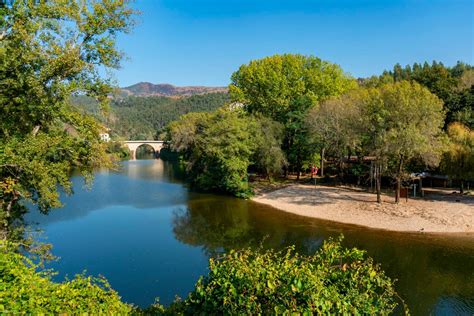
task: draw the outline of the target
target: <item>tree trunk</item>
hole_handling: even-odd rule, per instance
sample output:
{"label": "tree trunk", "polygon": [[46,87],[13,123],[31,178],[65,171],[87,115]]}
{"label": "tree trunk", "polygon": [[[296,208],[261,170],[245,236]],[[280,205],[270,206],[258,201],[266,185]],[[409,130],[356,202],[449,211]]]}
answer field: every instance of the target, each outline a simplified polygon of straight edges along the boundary
{"label": "tree trunk", "polygon": [[420,196],[423,197],[424,197],[423,184],[422,178],[420,176],[419,184]]}
{"label": "tree trunk", "polygon": [[400,155],[400,158],[398,170],[398,174],[396,178],[396,190],[395,199],[395,203],[399,203],[400,201],[400,197],[401,181],[401,177],[403,166],[403,155]]}
{"label": "tree trunk", "polygon": [[395,199],[395,203],[399,203],[400,201],[400,193],[401,185],[401,181],[399,177],[397,177],[396,182],[396,190]]}
{"label": "tree trunk", "polygon": [[464,194],[464,180],[461,180],[460,193],[460,194]]}
{"label": "tree trunk", "polygon": [[377,163],[375,166],[375,177],[376,187],[377,199],[377,203],[381,203],[381,172],[379,164]]}
{"label": "tree trunk", "polygon": [[298,152],[296,159],[297,176],[296,180],[299,181],[300,177],[300,173],[302,165],[300,153]]}
{"label": "tree trunk", "polygon": [[321,150],[321,177],[324,177],[324,160],[325,150],[324,146]]}
{"label": "tree trunk", "polygon": [[343,167],[344,161],[343,163],[344,157],[345,156],[341,156],[338,161],[337,163],[338,181],[339,184],[343,184],[343,178],[344,176]]}

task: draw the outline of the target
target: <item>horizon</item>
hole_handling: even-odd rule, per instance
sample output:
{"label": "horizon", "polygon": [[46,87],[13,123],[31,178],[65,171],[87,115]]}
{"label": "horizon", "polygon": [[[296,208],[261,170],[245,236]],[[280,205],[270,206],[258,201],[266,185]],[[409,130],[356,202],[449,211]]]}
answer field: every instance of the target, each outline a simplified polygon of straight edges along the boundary
{"label": "horizon", "polygon": [[185,0],[140,1],[133,6],[141,12],[134,30],[129,34],[118,36],[118,48],[123,51],[127,59],[122,64],[122,68],[114,72],[114,78],[120,87],[126,87],[139,82],[164,83],[179,86],[203,86],[222,87],[230,84],[230,76],[241,65],[270,55],[290,53],[314,56],[341,66],[343,70],[355,78],[362,78],[380,74],[385,70],[391,70],[396,63],[403,65],[436,61],[448,66],[454,66],[458,60],[473,65],[473,41],[474,33],[473,2],[465,0],[452,2],[439,0],[435,1],[419,1],[399,0],[388,3],[369,0],[355,2],[346,0],[335,3],[328,1],[297,0],[289,4],[282,1],[262,1],[254,4],[249,0],[220,2],[211,0],[200,0],[191,3]]}
{"label": "horizon", "polygon": [[[125,86],[119,86],[120,89],[125,89],[140,84],[151,84],[156,86],[159,85],[170,85],[174,87],[181,87],[179,88],[188,87],[194,87],[217,88],[228,88],[230,81],[227,85],[215,86],[198,84],[188,85],[178,85],[174,83],[170,82],[157,82],[143,81],[139,81]],[[377,76],[381,75],[385,71],[392,71],[395,64],[383,70],[380,73],[376,74],[369,75],[365,77],[355,77],[351,75],[354,79],[361,79],[368,78],[372,76]],[[432,61],[427,61],[430,65],[434,62],[442,63],[445,66],[449,68],[455,66],[459,62],[465,63],[472,66],[472,63],[459,60],[455,62],[455,63],[451,65],[446,65],[440,61],[434,60]],[[403,67],[408,66],[413,66],[413,63],[405,65],[399,64]],[[420,64],[423,65],[424,62]]]}

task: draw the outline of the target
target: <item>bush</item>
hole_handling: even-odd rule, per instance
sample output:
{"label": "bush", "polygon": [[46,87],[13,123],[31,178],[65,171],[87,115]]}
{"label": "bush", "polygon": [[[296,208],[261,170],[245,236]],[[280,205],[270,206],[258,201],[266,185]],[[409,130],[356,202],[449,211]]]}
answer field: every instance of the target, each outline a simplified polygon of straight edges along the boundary
{"label": "bush", "polygon": [[106,144],[106,152],[109,154],[113,155],[119,160],[128,160],[131,158],[129,149],[122,144],[122,143],[115,141],[111,141]]}
{"label": "bush", "polygon": [[77,276],[74,280],[61,283],[52,283],[49,272],[35,272],[39,267],[27,258],[0,245],[0,313],[47,314],[73,313],[106,314],[166,315],[249,314],[279,314],[300,313],[304,315],[315,314],[378,314],[386,315],[392,313],[397,305],[393,281],[361,250],[355,248],[347,249],[341,246],[342,237],[337,241],[325,242],[320,250],[313,256],[302,256],[295,252],[293,246],[281,251],[268,250],[264,252],[247,249],[231,252],[218,259],[210,259],[209,274],[199,279],[194,289],[184,301],[177,301],[167,308],[157,302],[146,309],[141,310],[120,301],[120,297],[110,287],[106,280],[82,276]]}
{"label": "bush", "polygon": [[0,244],[0,314],[57,314],[74,312],[74,314],[86,313],[93,314],[126,314],[132,312],[132,306],[120,301],[118,294],[112,290],[105,279],[88,277],[81,275],[76,276],[73,280],[62,283],[55,283],[51,281],[51,273],[47,271],[39,272],[35,271],[40,268],[26,257],[13,251],[10,246]]}
{"label": "bush", "polygon": [[209,275],[199,279],[193,292],[182,302],[175,302],[168,311],[173,313],[196,314],[280,314],[284,313],[321,314],[390,314],[397,305],[393,282],[370,258],[366,258],[365,252],[354,248],[350,249],[343,248],[339,241],[329,241],[313,256],[302,256],[295,252],[293,247],[278,252],[270,250],[262,253],[249,250],[233,251],[218,260],[210,260]]}

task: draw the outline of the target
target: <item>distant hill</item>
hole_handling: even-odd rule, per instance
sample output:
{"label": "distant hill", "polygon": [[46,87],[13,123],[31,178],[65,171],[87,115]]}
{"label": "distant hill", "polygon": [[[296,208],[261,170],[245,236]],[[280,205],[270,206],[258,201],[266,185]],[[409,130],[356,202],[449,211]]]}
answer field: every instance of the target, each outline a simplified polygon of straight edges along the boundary
{"label": "distant hill", "polygon": [[216,87],[194,86],[189,86],[179,87],[169,84],[155,84],[147,82],[141,82],[136,84],[126,87],[120,89],[121,93],[119,94],[123,97],[130,96],[157,96],[176,97],[198,95],[210,93],[226,93],[228,89],[225,87]]}
{"label": "distant hill", "polygon": [[94,116],[106,126],[110,129],[111,136],[115,139],[119,137],[132,140],[141,139],[152,139],[156,138],[166,125],[170,122],[177,119],[182,115],[192,112],[211,112],[224,105],[229,101],[229,95],[226,93],[207,93],[202,95],[182,96],[159,96],[155,95],[145,96],[136,96],[132,95],[111,99],[111,105],[108,113],[103,113],[100,109],[98,103],[92,98],[84,95],[74,96],[71,101],[77,108]]}

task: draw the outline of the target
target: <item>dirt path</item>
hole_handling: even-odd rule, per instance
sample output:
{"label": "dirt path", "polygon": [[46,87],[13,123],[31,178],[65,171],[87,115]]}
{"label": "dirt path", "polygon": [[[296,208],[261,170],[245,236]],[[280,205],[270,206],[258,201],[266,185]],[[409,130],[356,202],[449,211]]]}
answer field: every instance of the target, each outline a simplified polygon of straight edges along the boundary
{"label": "dirt path", "polygon": [[281,210],[299,215],[338,222],[394,231],[400,231],[440,233],[474,233],[474,197],[461,197],[431,195],[424,199],[409,199],[407,203],[404,199],[399,205],[393,203],[393,197],[383,196],[383,203],[376,204],[376,195],[344,188],[308,185],[293,185],[288,187],[254,197],[253,201],[269,205]]}

